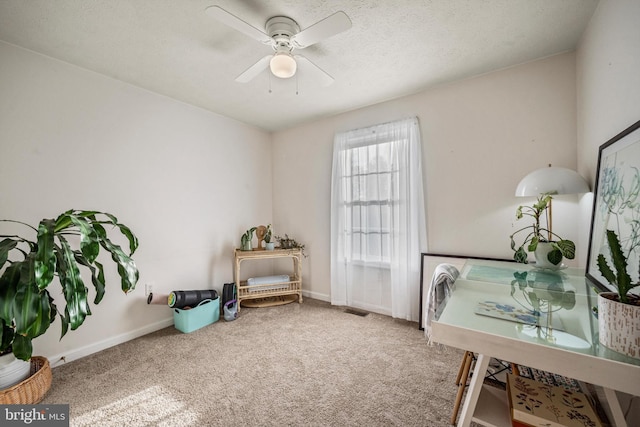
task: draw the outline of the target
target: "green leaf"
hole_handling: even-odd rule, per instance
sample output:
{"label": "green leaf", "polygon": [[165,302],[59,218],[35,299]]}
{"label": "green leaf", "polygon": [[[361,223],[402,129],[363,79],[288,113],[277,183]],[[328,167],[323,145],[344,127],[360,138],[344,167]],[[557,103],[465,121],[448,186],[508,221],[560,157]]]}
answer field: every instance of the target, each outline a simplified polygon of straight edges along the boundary
{"label": "green leaf", "polygon": [[522,246],[514,253],[514,259],[516,262],[523,263],[528,263],[528,258],[527,253]]}
{"label": "green leaf", "polygon": [[14,355],[18,358],[26,361],[30,360],[33,351],[31,338],[26,337],[22,335],[16,334],[13,341],[12,346],[13,351]]}
{"label": "green leaf", "polygon": [[106,216],[111,220],[110,223],[115,226],[119,228],[120,232],[128,239],[129,245],[129,255],[133,255],[133,254],[137,249],[138,245],[138,241],[137,237],[133,234],[129,228],[123,224],[120,224],[115,216],[111,214],[107,213],[100,213],[105,216]]}
{"label": "green leaf", "polygon": [[7,238],[0,241],[0,270],[8,259],[9,252],[17,246],[17,241]]}
{"label": "green leaf", "polygon": [[557,242],[556,241],[555,245],[560,251],[562,255],[563,256],[568,259],[574,259],[575,257],[575,252],[576,250],[574,242],[570,240],[561,240]]}
{"label": "green leaf", "polygon": [[54,322],[57,311],[57,308],[54,302],[54,300],[52,296],[47,292],[49,300],[50,312],[50,320],[49,322],[50,324]]}
{"label": "green leaf", "polygon": [[521,219],[523,217],[523,213],[522,212],[523,206],[519,206],[516,211],[516,217],[517,219]]}
{"label": "green leaf", "polygon": [[139,243],[138,239],[130,229],[126,226],[122,224],[117,225],[124,236],[126,236],[129,242],[129,248],[130,250],[129,255],[133,255],[134,253],[137,249],[139,245]]}
{"label": "green leaf", "polygon": [[54,277],[56,262],[54,251],[54,232],[55,222],[50,219],[44,219],[39,224],[37,236],[37,251],[35,257],[35,269],[34,273],[35,281],[39,289],[44,289],[50,284]]}
{"label": "green leaf", "polygon": [[83,255],[89,263],[92,263],[97,257],[100,251],[99,238],[98,234],[87,220],[81,217],[71,215],[70,219],[75,226],[80,230],[80,248]]}
{"label": "green leaf", "polygon": [[7,324],[12,324],[14,316],[14,300],[20,278],[21,262],[17,262],[7,267],[0,278],[0,319],[4,320]]}
{"label": "green leaf", "polygon": [[535,252],[536,249],[539,242],[539,240],[538,236],[534,236],[529,244],[528,248],[527,248],[529,252]]}
{"label": "green leaf", "polygon": [[65,336],[68,331],[69,325],[69,318],[67,310],[65,306],[65,313],[59,313],[59,317],[61,322],[61,332],[60,339]]}
{"label": "green leaf", "polygon": [[95,266],[91,264],[80,254],[76,252],[75,254],[75,258],[78,263],[86,267],[91,271],[92,275],[91,279],[95,289],[96,289],[96,296],[94,300],[94,304],[99,304],[104,296],[105,292],[106,282],[105,284],[104,270],[103,265],[97,261],[94,261]]}
{"label": "green leaf", "polygon": [[0,351],[3,351],[8,348],[12,344],[14,337],[14,329],[2,319],[0,319]]}
{"label": "green leaf", "polygon": [[30,338],[34,338],[40,336],[47,330],[50,325],[50,315],[49,294],[45,291],[40,291],[34,282],[27,284],[21,284],[16,294],[14,304],[16,334],[24,335]]}
{"label": "green leaf", "polygon": [[62,249],[58,256],[58,272],[60,282],[63,288],[63,292],[66,302],[66,307],[65,311],[68,315],[67,317],[72,330],[77,329],[83,322],[89,310],[87,300],[88,290],[83,283],[78,266],[75,260],[74,254],[68,242],[62,236],[58,236],[62,245]]}
{"label": "green leaf", "polygon": [[127,293],[134,289],[139,277],[139,273],[137,268],[133,259],[126,255],[122,249],[117,245],[114,244],[107,238],[106,231],[96,223],[95,227],[101,238],[100,243],[105,249],[111,253],[112,260],[117,263],[117,271],[121,278],[121,287],[124,292]]}
{"label": "green leaf", "polygon": [[619,298],[620,296],[620,302],[625,303],[628,301],[627,296],[628,291],[633,287],[631,284],[631,279],[627,271],[627,261],[625,256],[624,256],[620,242],[615,232],[611,230],[607,230],[606,235],[607,235],[607,239],[611,253],[612,262],[617,273],[617,281],[611,283],[617,283]]}
{"label": "green leaf", "polygon": [[597,258],[597,262],[598,268],[601,273],[606,280],[610,283],[617,286],[617,281],[616,277],[614,273],[608,264],[603,254],[599,254]]}
{"label": "green leaf", "polygon": [[552,250],[548,252],[547,257],[548,261],[554,265],[559,265],[563,259],[563,255],[561,251],[554,245],[554,247]]}
{"label": "green leaf", "polygon": [[549,201],[553,198],[549,195],[544,195],[539,198],[537,202],[533,205],[534,209],[539,210],[537,211],[542,211],[547,208]]}
{"label": "green leaf", "polygon": [[92,220],[92,222],[96,220],[96,214],[100,214],[100,212],[98,211],[91,211],[83,210],[81,211],[73,211],[74,215],[85,218],[88,218]]}
{"label": "green leaf", "polygon": [[70,217],[73,211],[71,210],[70,210],[65,212],[58,216],[56,220],[54,231],[56,234],[72,226],[73,224]]}
{"label": "green leaf", "polygon": [[20,276],[20,280],[16,289],[16,293],[14,299],[14,319],[17,334],[26,335],[30,325],[37,320],[37,298],[39,289],[34,280],[34,254],[30,254],[26,261],[21,263]]}
{"label": "green leaf", "polygon": [[16,334],[24,335],[30,338],[34,338],[44,333],[50,325],[51,308],[49,304],[49,292],[40,290],[34,279],[35,260],[36,254],[30,254],[26,261],[21,263],[20,280],[17,286],[14,301],[14,314],[15,330]]}

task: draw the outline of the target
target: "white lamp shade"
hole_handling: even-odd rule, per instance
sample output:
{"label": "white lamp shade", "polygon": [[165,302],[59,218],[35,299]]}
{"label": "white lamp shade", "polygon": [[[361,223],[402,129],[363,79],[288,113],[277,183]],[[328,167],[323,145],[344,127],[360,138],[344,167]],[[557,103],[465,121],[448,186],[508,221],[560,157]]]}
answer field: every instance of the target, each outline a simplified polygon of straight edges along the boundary
{"label": "white lamp shade", "polygon": [[270,63],[270,67],[271,71],[276,77],[283,78],[289,78],[296,74],[297,66],[295,59],[287,52],[278,52],[271,58]]}
{"label": "white lamp shade", "polygon": [[520,197],[537,196],[542,193],[565,194],[581,194],[590,192],[589,186],[582,176],[570,169],[557,167],[547,167],[532,172],[527,175],[521,180],[516,189],[515,196]]}

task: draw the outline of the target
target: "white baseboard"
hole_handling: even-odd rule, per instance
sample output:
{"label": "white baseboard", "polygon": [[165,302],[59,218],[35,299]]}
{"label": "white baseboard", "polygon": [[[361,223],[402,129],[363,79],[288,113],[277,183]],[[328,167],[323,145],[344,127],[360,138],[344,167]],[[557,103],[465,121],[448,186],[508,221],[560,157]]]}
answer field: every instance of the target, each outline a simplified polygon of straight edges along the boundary
{"label": "white baseboard", "polygon": [[302,291],[303,297],[306,297],[323,301],[327,302],[331,302],[331,300],[330,295],[318,293],[316,292],[306,291],[304,290]]}
{"label": "white baseboard", "polygon": [[128,341],[170,326],[174,324],[174,319],[171,317],[129,332],[113,337],[104,340],[93,344],[66,352],[54,355],[45,355],[49,360],[52,368],[87,356]]}

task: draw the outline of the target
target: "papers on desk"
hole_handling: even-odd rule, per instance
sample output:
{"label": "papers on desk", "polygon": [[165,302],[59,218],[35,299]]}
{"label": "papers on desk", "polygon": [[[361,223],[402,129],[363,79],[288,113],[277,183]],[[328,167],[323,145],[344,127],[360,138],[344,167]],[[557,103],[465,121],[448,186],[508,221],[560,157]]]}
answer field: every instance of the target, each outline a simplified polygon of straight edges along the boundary
{"label": "papers on desk", "polygon": [[[532,310],[528,310],[508,304],[489,301],[479,302],[475,310],[476,314],[492,317],[513,322],[531,325],[547,326],[547,317],[546,313],[536,313]],[[564,329],[560,319],[556,316],[552,316],[552,329],[563,331]]]}

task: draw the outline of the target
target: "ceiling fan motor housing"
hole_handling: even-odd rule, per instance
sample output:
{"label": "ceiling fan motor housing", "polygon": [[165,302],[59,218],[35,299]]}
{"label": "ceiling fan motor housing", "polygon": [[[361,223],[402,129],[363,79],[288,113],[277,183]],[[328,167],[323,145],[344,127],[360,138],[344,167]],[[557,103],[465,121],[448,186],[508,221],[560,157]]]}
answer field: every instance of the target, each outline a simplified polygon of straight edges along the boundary
{"label": "ceiling fan motor housing", "polygon": [[292,51],[293,47],[290,40],[292,36],[300,32],[300,28],[294,20],[290,18],[282,16],[271,17],[267,22],[265,26],[267,34],[272,38],[274,42],[273,47],[276,52],[288,52]]}

